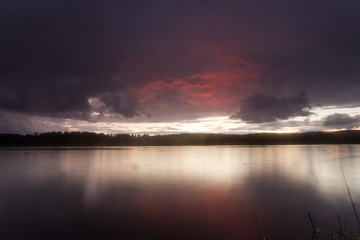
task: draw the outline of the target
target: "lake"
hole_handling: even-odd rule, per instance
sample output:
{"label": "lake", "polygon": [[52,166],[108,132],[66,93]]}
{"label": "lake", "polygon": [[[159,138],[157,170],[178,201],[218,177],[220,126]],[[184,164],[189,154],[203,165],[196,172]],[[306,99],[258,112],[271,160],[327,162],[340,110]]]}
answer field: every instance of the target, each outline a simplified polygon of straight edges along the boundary
{"label": "lake", "polygon": [[346,228],[356,230],[358,226],[341,171],[342,166],[356,209],[360,212],[360,145],[287,145],[285,146],[215,146],[137,147],[5,148],[0,148],[0,240],[25,239],[243,239],[258,239],[257,222],[261,236],[270,239],[312,239],[313,229],[308,216],[309,211],[317,228],[321,228],[324,238],[331,227],[337,231],[339,227],[338,214]]}

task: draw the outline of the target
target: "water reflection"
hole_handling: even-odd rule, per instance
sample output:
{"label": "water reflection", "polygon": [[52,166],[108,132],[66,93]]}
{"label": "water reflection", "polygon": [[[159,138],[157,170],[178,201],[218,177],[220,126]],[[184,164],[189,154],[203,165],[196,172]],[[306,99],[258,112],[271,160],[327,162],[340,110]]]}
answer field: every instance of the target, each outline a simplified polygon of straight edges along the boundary
{"label": "water reflection", "polygon": [[347,219],[349,227],[356,228],[355,221],[340,170],[340,164],[342,165],[355,201],[360,202],[360,191],[357,186],[360,181],[360,146],[352,145],[324,145],[322,146],[230,146],[198,147],[150,147],[67,149],[34,149],[0,150],[0,239],[71,239],[75,238],[100,239],[257,239],[257,233],[253,211],[251,207],[254,202],[262,234],[271,239],[311,239],[312,230],[306,214],[310,210],[317,225],[325,230],[331,226],[337,227],[336,213]]}

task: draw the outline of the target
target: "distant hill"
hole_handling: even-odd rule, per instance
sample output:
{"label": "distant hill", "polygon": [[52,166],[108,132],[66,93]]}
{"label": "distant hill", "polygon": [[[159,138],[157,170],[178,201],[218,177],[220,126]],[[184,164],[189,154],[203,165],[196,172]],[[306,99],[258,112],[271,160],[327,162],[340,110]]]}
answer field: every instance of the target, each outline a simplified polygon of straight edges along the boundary
{"label": "distant hill", "polygon": [[14,134],[0,134],[0,147],[15,146],[165,146],[188,145],[269,145],[292,144],[360,144],[360,131],[350,130],[346,131],[330,132],[285,133],[280,134],[276,133],[263,133],[239,135],[219,134],[187,134],[157,135],[153,136],[132,134],[99,134],[88,132],[55,132],[37,133],[24,135]]}

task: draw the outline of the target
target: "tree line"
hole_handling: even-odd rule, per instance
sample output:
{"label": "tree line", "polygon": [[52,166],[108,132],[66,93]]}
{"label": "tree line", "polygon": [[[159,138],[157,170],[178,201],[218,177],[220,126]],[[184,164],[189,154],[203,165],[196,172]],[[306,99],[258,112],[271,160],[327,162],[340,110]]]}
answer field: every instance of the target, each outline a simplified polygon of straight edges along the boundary
{"label": "tree line", "polygon": [[0,146],[91,146],[165,146],[188,145],[263,145],[286,144],[360,144],[360,131],[350,130],[346,131],[332,132],[285,133],[280,134],[276,133],[263,133],[239,135],[231,134],[194,134],[190,133],[166,135],[156,135],[152,136],[144,134],[108,134],[88,132],[54,132],[36,133],[23,135],[19,134],[0,134]]}

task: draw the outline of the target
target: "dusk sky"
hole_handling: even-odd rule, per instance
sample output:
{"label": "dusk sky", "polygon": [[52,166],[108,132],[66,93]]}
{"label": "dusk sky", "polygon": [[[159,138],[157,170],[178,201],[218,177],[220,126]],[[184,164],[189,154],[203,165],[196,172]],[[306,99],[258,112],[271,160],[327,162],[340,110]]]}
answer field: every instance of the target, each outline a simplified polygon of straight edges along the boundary
{"label": "dusk sky", "polygon": [[0,133],[26,133],[50,131],[90,131],[110,133],[131,133],[168,134],[184,132],[237,133],[270,132],[296,132],[360,128],[360,0],[295,0],[251,1],[201,0],[163,1],[133,0],[129,1],[101,0],[1,0],[0,5]]}

